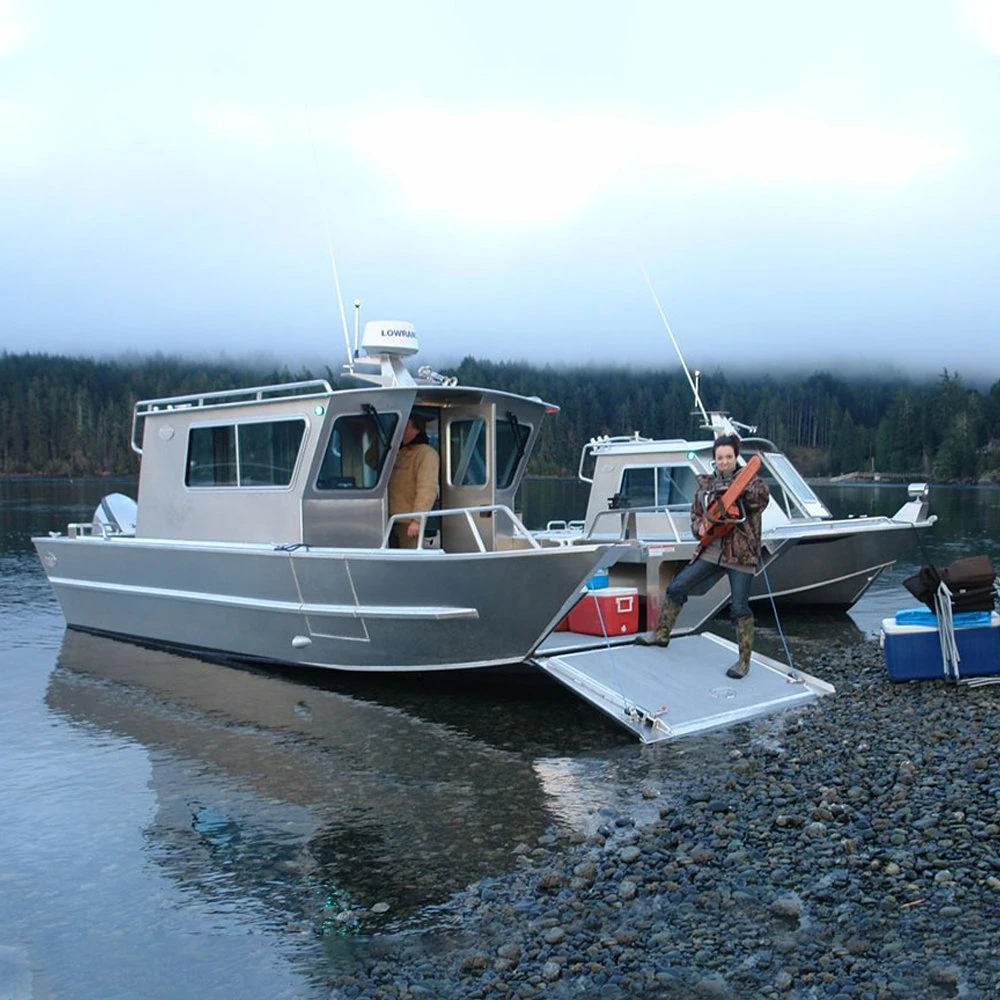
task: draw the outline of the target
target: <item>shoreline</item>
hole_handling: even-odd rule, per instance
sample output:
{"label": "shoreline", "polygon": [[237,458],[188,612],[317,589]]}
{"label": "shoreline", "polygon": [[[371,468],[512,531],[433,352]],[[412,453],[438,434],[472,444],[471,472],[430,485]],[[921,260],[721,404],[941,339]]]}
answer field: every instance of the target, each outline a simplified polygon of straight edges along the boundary
{"label": "shoreline", "polygon": [[773,997],[877,1000],[947,997],[982,1000],[1000,995],[1000,960],[993,946],[1000,921],[1000,780],[991,773],[1000,739],[1000,687],[968,688],[937,680],[895,685],[888,677],[877,642],[865,640],[828,651],[810,669],[834,684],[838,692],[796,712],[744,723],[727,731],[726,760],[678,786],[643,791],[664,800],[657,820],[639,828],[627,814],[611,818],[592,836],[547,834],[515,849],[512,870],[499,877],[482,880],[433,910],[434,928],[411,925],[346,944],[339,976],[329,983],[336,997],[605,997],[724,998]]}

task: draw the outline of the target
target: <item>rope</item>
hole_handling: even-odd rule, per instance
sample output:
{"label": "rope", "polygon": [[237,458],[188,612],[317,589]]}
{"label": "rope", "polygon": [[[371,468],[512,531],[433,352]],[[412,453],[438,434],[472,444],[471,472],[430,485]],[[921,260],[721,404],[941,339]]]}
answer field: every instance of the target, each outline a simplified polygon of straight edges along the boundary
{"label": "rope", "polygon": [[920,529],[918,529],[916,524],[911,522],[911,529],[915,532],[918,544],[924,557],[924,563],[927,565],[933,566],[932,561],[924,542]]}
{"label": "rope", "polygon": [[773,593],[767,573],[766,565],[762,565],[762,572],[779,636],[782,643],[789,668],[794,672],[796,671],[792,655],[785,635],[781,623]]}

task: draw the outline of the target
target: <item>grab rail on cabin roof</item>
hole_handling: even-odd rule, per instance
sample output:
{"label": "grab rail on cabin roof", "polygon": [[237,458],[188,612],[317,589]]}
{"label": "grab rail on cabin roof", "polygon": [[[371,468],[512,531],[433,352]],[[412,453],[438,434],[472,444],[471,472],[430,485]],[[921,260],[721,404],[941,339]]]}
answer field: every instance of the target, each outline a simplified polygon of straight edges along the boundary
{"label": "grab rail on cabin roof", "polygon": [[132,450],[141,455],[142,451],[139,429],[145,417],[150,414],[164,411],[202,407],[217,407],[238,405],[266,400],[273,401],[295,398],[310,398],[331,395],[334,391],[326,379],[314,379],[304,381],[208,392],[136,401],[134,408],[131,442]]}

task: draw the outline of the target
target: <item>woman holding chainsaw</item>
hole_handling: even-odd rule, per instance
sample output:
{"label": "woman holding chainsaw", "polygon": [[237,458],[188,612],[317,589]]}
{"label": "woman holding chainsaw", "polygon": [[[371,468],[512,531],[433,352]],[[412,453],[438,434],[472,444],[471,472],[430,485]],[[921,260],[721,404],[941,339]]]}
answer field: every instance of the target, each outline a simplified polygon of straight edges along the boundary
{"label": "woman holding chainsaw", "polygon": [[698,489],[692,503],[691,514],[692,531],[699,542],[699,548],[693,560],[676,575],[668,587],[653,637],[636,640],[642,644],[666,647],[669,643],[671,630],[691,590],[700,584],[714,581],[724,573],[728,574],[731,592],[731,618],[735,621],[740,658],[727,670],[727,676],[738,680],[748,673],[753,645],[754,619],[748,603],[751,585],[760,560],[761,544],[761,513],[768,503],[769,491],[763,479],[754,474],[733,502],[724,508],[719,502],[738,474],[739,438],[735,435],[722,435],[713,442],[715,476],[698,476]]}

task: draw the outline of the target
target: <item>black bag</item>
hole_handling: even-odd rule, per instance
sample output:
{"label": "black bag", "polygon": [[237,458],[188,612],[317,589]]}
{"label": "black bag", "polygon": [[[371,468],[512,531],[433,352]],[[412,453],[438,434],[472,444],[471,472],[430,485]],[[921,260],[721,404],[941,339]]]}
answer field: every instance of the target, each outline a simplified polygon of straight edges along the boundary
{"label": "black bag", "polygon": [[995,604],[994,580],[995,572],[990,556],[985,554],[956,560],[942,569],[929,564],[922,566],[918,573],[903,581],[904,587],[919,601],[924,604],[932,611],[936,611],[935,596],[942,580],[952,593],[952,608],[953,612],[978,611],[993,611]]}
{"label": "black bag", "polygon": [[935,598],[942,579],[941,575],[937,568],[930,564],[925,564],[919,569],[918,573],[904,580],[903,585],[911,594],[915,598],[929,608],[932,612],[936,612]]}

